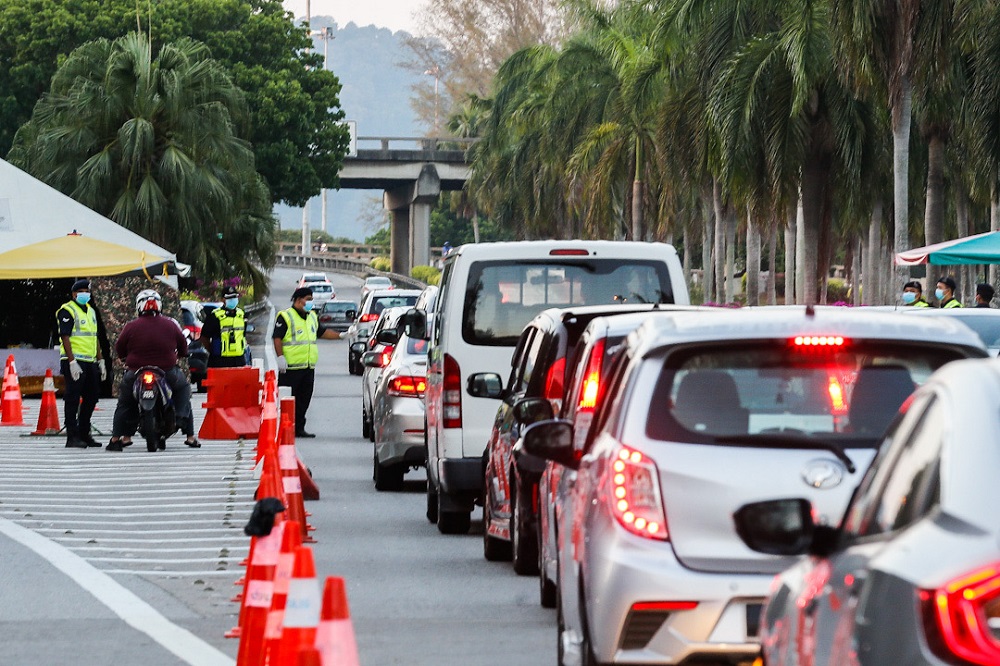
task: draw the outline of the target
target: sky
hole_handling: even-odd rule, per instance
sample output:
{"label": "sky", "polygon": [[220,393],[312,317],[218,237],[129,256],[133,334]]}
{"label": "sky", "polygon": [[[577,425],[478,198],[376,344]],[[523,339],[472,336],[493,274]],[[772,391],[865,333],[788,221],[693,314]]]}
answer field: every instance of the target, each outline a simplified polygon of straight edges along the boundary
{"label": "sky", "polygon": [[[353,22],[362,27],[371,24],[394,31],[404,30],[412,34],[417,34],[415,13],[423,3],[423,0],[311,0],[311,12],[313,16],[332,16],[341,27]],[[293,12],[297,18],[305,18],[307,0],[284,0],[283,4],[286,9]]]}

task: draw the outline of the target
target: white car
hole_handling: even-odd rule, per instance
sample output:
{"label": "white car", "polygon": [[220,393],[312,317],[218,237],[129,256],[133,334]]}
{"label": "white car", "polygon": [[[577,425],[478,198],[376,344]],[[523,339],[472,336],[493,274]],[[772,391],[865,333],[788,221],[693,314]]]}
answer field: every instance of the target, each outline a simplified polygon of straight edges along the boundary
{"label": "white car", "polygon": [[[393,354],[398,334],[395,330],[396,325],[400,317],[410,308],[404,306],[386,308],[380,315],[373,328],[371,336],[368,341],[366,352],[362,354],[362,403],[363,435],[373,441],[372,416],[373,397],[384,367],[388,364]],[[392,341],[378,341],[378,336],[383,331],[388,331]]]}
{"label": "white car", "polygon": [[350,374],[361,375],[363,370],[361,363],[361,356],[367,349],[367,344],[371,330],[383,310],[389,307],[413,306],[422,292],[419,290],[394,290],[376,290],[368,292],[364,297],[356,314],[356,318],[344,335],[348,343],[348,368]]}
{"label": "white car", "polygon": [[368,292],[376,290],[393,290],[395,287],[390,278],[381,276],[371,276],[366,278],[361,289],[361,297],[363,300]]}
{"label": "white car", "polygon": [[311,283],[329,283],[330,281],[327,275],[321,272],[307,272],[302,274],[298,283],[299,287],[305,286]]}
{"label": "white car", "polygon": [[326,303],[336,298],[336,293],[332,284],[328,282],[314,282],[302,285],[312,290],[314,307],[318,313]]}

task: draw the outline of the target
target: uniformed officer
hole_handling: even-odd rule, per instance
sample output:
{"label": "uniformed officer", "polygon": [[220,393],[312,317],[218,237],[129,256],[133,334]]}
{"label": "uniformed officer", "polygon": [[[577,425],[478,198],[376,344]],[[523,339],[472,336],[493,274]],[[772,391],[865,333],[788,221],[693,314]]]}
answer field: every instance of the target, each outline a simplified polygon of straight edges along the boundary
{"label": "uniformed officer", "polygon": [[98,341],[98,327],[96,311],[89,303],[91,295],[89,280],[81,279],[74,283],[71,289],[72,299],[57,309],[56,316],[60,339],[60,369],[65,381],[64,404],[64,424],[67,435],[67,447],[76,448],[97,447],[101,446],[90,434],[92,415],[98,401],[100,382],[106,379],[107,372]]}
{"label": "uniformed officer", "polygon": [[975,308],[991,308],[991,302],[995,295],[995,289],[989,283],[980,283],[976,285]]}
{"label": "uniformed officer", "polygon": [[917,308],[928,308],[932,306],[922,297],[922,284],[918,281],[914,280],[905,283],[902,294],[902,301],[904,305]]}
{"label": "uniformed officer", "polygon": [[295,401],[295,419],[296,437],[311,438],[316,436],[305,430],[306,414],[311,401],[315,378],[315,369],[318,359],[318,347],[316,341],[320,337],[328,339],[341,339],[340,332],[321,326],[313,309],[313,293],[309,287],[299,287],[292,293],[292,306],[278,313],[272,337],[274,347],[277,357],[279,376],[279,385],[290,387]]}
{"label": "uniformed officer", "polygon": [[962,303],[954,298],[954,293],[957,287],[955,280],[949,276],[944,276],[938,280],[935,291],[935,295],[939,302],[939,307],[943,309],[959,308],[963,307]]}
{"label": "uniformed officer", "polygon": [[209,367],[240,367],[246,365],[246,327],[244,310],[238,307],[239,293],[233,290],[224,293],[224,305],[212,311],[207,318],[201,333],[202,338],[207,340],[206,346],[209,352]]}

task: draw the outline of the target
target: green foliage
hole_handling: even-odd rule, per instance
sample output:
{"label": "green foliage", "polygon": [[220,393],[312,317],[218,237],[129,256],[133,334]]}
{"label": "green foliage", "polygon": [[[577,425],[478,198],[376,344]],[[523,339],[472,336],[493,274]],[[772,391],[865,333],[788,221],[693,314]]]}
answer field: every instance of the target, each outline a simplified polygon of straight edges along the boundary
{"label": "green foliage", "polygon": [[[310,229],[310,238],[312,243],[323,243],[332,244],[353,245],[358,244],[354,240],[344,237],[334,237],[328,233],[318,229]],[[301,229],[278,229],[275,234],[276,240],[285,243],[300,243],[302,236]]]}
{"label": "green foliage", "polygon": [[829,304],[848,301],[850,295],[848,287],[845,280],[841,278],[829,278],[827,282],[827,295],[826,302]]}
{"label": "green foliage", "polygon": [[410,276],[429,285],[435,285],[439,284],[440,278],[440,270],[434,267],[425,265],[420,265],[412,267]]}
{"label": "green foliage", "polygon": [[371,258],[370,265],[376,270],[387,272],[391,271],[391,262],[390,257],[382,256]]}
{"label": "green foliage", "polygon": [[305,50],[312,44],[303,27],[295,25],[279,0],[159,0],[152,4],[123,0],[0,0],[0,154],[5,154],[18,127],[28,120],[35,104],[47,88],[59,64],[76,48],[96,38],[117,39],[136,29],[138,6],[143,32],[151,28],[154,52],[164,44],[186,37],[206,43],[215,59],[227,70],[235,84],[245,91],[248,115],[234,125],[236,133],[251,144],[258,168],[275,200],[300,206],[323,187],[335,187],[348,141],[347,129],[338,123],[344,116],[339,100],[340,84],[336,76],[322,68],[323,55]]}
{"label": "green foliage", "polygon": [[36,106],[31,120],[18,131],[9,161],[110,219],[177,254],[180,260],[193,265],[198,275],[210,278],[248,277],[264,288],[264,270],[274,264],[274,221],[266,185],[254,168],[254,157],[246,143],[233,134],[233,127],[245,114],[242,94],[202,44],[186,39],[164,45],[154,59],[145,34],[132,33],[113,42],[102,39],[88,43],[71,53],[53,77],[51,89]]}
{"label": "green foliage", "polygon": [[[388,226],[384,226],[371,235],[365,238],[365,244],[382,246],[386,248],[390,247],[391,242],[390,235],[390,229]],[[433,246],[433,239],[431,242]]]}

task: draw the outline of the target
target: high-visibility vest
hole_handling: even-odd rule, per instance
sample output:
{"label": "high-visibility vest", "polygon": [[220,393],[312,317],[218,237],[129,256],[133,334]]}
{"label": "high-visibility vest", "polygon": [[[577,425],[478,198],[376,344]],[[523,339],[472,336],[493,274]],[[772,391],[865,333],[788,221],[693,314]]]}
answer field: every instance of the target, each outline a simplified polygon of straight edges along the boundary
{"label": "high-visibility vest", "polygon": [[228,311],[221,307],[216,309],[212,313],[219,321],[220,328],[221,352],[221,357],[243,357],[245,353],[246,342],[245,337],[245,314],[243,310],[238,308],[230,315]]}
{"label": "high-visibility vest", "polygon": [[914,302],[909,307],[922,308],[929,308],[931,307],[929,303],[922,299]]}
{"label": "high-visibility vest", "polygon": [[961,302],[956,299],[952,298],[943,305],[942,304],[942,309],[960,308],[964,307]]}
{"label": "high-visibility vest", "polygon": [[[98,346],[97,336],[98,332],[96,312],[93,307],[89,307],[85,310],[73,300],[61,305],[60,310],[66,309],[74,315],[74,327],[70,335],[74,359],[81,361],[94,362],[97,356]],[[63,360],[67,359],[67,354],[60,336],[60,358]]]}
{"label": "high-visibility vest", "polygon": [[289,370],[315,368],[318,360],[318,347],[316,343],[318,328],[318,316],[313,312],[308,312],[304,320],[295,308],[291,307],[278,313],[286,322],[286,331],[282,341],[282,348]]}

